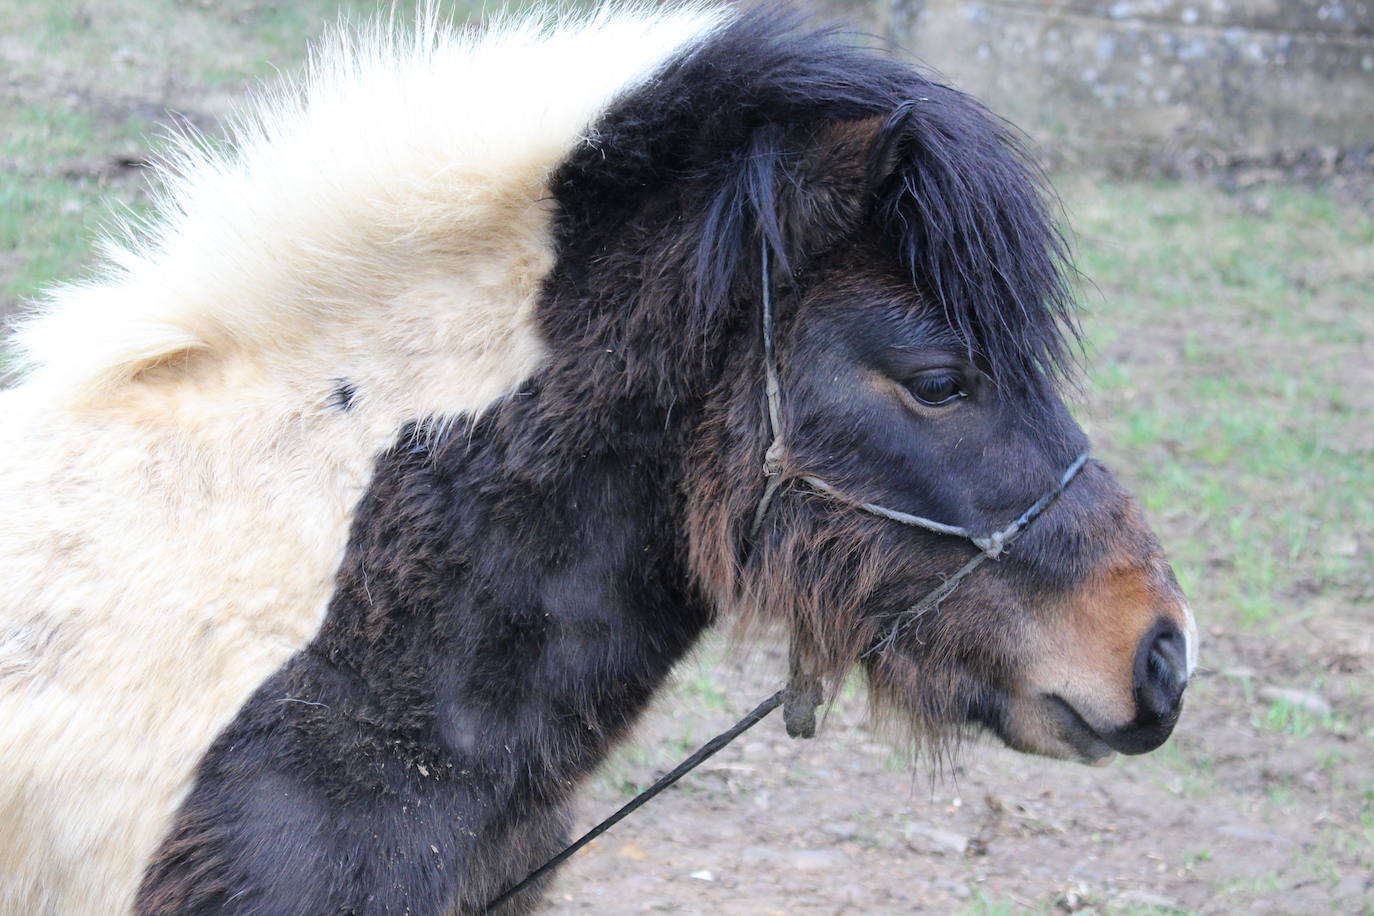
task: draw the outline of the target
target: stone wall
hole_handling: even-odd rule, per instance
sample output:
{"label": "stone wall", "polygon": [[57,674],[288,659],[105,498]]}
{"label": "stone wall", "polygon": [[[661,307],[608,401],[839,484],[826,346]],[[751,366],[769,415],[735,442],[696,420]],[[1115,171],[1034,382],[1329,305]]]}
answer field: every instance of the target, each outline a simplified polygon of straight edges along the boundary
{"label": "stone wall", "polygon": [[1049,147],[1078,157],[1147,160],[1177,155],[1239,157],[1310,154],[1338,156],[1344,151],[1364,156],[1374,145],[1374,0],[876,0],[869,9],[872,24],[895,44],[978,96]]}

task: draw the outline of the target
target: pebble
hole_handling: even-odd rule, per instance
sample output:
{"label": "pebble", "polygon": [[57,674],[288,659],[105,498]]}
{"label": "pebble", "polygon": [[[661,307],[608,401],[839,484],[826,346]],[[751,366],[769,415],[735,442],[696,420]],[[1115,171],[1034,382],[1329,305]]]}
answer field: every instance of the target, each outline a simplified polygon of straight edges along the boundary
{"label": "pebble", "polygon": [[666,882],[664,878],[656,875],[644,874],[637,874],[628,876],[619,880],[618,884],[624,888],[634,890],[637,895],[661,889]]}
{"label": "pebble", "polygon": [[868,891],[859,884],[849,883],[835,888],[834,895],[842,902],[852,907],[860,905],[869,895]]}
{"label": "pebble", "polygon": [[929,827],[912,827],[910,831],[913,835],[925,838],[939,851],[952,852],[956,855],[961,856],[965,855],[968,849],[969,840],[966,836],[952,832]]}
{"label": "pebble", "polygon": [[619,850],[617,854],[621,857],[637,861],[646,861],[649,855],[639,846],[632,842],[624,844]]}
{"label": "pebble", "polygon": [[1114,906],[1154,908],[1169,911],[1177,910],[1179,906],[1177,901],[1159,894],[1143,889],[1130,889],[1122,892],[1114,896],[1112,900]]}
{"label": "pebble", "polygon": [[745,864],[768,863],[776,862],[781,856],[777,850],[767,846],[751,846],[743,849],[740,854],[740,861]]}
{"label": "pebble", "polygon": [[857,825],[849,822],[833,822],[822,826],[824,831],[841,839],[849,839],[855,836],[858,831]]}
{"label": "pebble", "polygon": [[846,861],[845,855],[836,850],[809,849],[793,852],[788,857],[788,862],[791,867],[799,871],[827,871],[843,866]]}
{"label": "pebble", "polygon": [[703,869],[690,873],[689,877],[696,880],[708,882],[713,882],[715,879],[712,873],[709,870]]}
{"label": "pebble", "polygon": [[1294,841],[1289,837],[1240,824],[1226,824],[1217,829],[1218,833],[1240,840],[1254,842],[1259,842],[1271,845],[1292,845]]}
{"label": "pebble", "polygon": [[949,879],[936,879],[933,883],[933,887],[951,895],[958,899],[966,899],[971,896],[971,892],[965,884]]}
{"label": "pebble", "polygon": [[1272,686],[1264,686],[1257,691],[1257,696],[1261,701],[1273,703],[1284,702],[1317,716],[1329,716],[1332,712],[1332,708],[1328,701],[1315,692],[1301,689]]}
{"label": "pebble", "polygon": [[772,751],[769,745],[761,741],[752,741],[745,744],[742,749],[742,754],[745,759],[750,760],[758,760],[772,756]]}
{"label": "pebble", "polygon": [[1333,901],[1362,897],[1370,891],[1374,879],[1362,874],[1348,874],[1340,880],[1332,892],[1331,896]]}

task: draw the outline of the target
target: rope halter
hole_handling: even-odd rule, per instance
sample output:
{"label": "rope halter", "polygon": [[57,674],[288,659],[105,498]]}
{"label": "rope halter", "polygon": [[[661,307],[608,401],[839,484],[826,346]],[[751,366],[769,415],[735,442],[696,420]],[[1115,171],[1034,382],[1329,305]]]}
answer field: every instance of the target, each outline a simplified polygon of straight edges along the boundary
{"label": "rope halter", "polygon": [[[1054,487],[1040,497],[1006,527],[981,535],[965,527],[948,524],[850,497],[822,478],[808,474],[799,474],[794,477],[816,492],[853,509],[894,522],[969,541],[980,551],[957,571],[905,612],[895,615],[898,619],[885,636],[860,656],[867,657],[892,645],[901,631],[912,622],[935,608],[956,589],[959,583],[983,562],[1000,558],[1007,546],[1056,500],[1073,481],[1089,459],[1089,451],[1083,451],[1070,463]],[[787,452],[781,421],[781,392],[775,357],[768,243],[765,238],[761,244],[762,288],[762,328],[768,425],[772,438],[763,462],[765,489],[755,510],[750,536],[751,545],[757,542],[765,518],[778,489],[786,476]],[[814,682],[815,676],[802,674],[795,646],[791,654],[794,685],[800,675]]]}

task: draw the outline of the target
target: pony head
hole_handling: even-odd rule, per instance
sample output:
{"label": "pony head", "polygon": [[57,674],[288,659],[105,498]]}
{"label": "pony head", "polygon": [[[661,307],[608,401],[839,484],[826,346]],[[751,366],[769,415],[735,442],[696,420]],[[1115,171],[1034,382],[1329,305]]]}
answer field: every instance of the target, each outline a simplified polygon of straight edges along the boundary
{"label": "pony head", "polygon": [[[978,552],[967,539],[894,523],[848,503],[874,504],[983,535],[1003,528],[1056,486],[1088,442],[1062,400],[1073,376],[1076,331],[1065,242],[1056,227],[1041,177],[1014,132],[967,96],[825,33],[805,33],[755,15],[733,23],[612,109],[555,178],[565,254],[631,305],[608,352],[638,352],[641,358],[609,374],[641,396],[700,406],[681,494],[691,570],[716,609],[750,623],[773,622],[791,634],[795,659],[834,686],[857,664],[866,671],[878,708],[923,741],[938,742],[975,723],[1021,751],[1089,761],[1156,748],[1172,731],[1196,656],[1196,634],[1189,606],[1135,502],[1101,463],[1089,460],[1064,492],[1001,555],[969,572],[941,601],[927,601]],[[762,316],[769,296],[778,378],[779,487],[761,513],[771,443]]]}

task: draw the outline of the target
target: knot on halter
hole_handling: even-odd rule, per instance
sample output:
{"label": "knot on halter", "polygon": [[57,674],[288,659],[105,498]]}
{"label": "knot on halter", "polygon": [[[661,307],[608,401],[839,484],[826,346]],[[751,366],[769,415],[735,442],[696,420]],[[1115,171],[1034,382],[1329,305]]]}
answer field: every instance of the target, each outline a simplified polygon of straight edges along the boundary
{"label": "knot on halter", "polygon": [[1002,553],[1007,541],[1008,530],[1000,530],[986,536],[969,538],[989,559],[997,559]]}
{"label": "knot on halter", "polygon": [[782,474],[784,459],[784,445],[779,436],[773,442],[765,453],[763,468],[763,476],[771,478]]}

